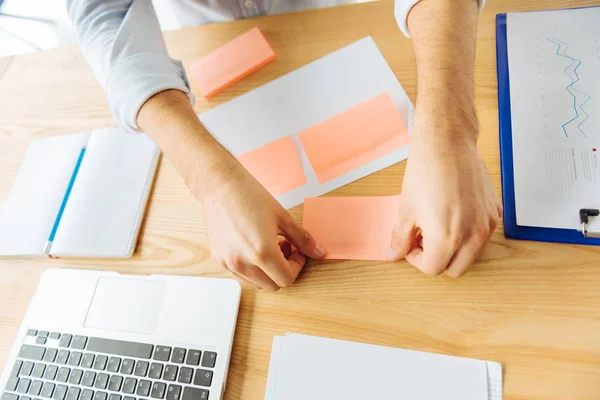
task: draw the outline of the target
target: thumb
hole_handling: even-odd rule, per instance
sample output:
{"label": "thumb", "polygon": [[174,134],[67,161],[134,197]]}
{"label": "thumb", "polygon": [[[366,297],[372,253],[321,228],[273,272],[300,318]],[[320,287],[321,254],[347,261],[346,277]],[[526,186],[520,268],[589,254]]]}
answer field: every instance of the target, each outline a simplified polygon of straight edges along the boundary
{"label": "thumb", "polygon": [[408,212],[401,210],[395,226],[392,232],[391,239],[390,248],[385,257],[390,261],[397,261],[405,258],[414,246],[417,231],[414,219],[410,217]]}
{"label": "thumb", "polygon": [[299,252],[312,258],[321,259],[326,255],[326,251],[318,245],[312,235],[302,227],[295,222],[291,217],[287,217],[280,227],[281,233],[293,246],[297,248]]}

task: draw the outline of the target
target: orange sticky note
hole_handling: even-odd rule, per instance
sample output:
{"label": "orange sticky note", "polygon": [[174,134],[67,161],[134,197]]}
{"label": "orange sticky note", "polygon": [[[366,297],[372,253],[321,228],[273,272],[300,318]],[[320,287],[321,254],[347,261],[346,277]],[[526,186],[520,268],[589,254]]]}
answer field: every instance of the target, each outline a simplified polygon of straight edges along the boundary
{"label": "orange sticky note", "polygon": [[390,247],[392,231],[398,216],[399,196],[385,196],[383,197],[331,197],[309,198],[305,199],[304,206],[303,225],[305,229],[313,235],[317,243],[327,250],[327,259],[376,260],[384,260]]}
{"label": "orange sticky note", "polygon": [[233,84],[264,66],[276,58],[275,53],[259,29],[255,27],[197,61],[190,66],[192,75],[204,97],[208,98]]}
{"label": "orange sticky note", "polygon": [[383,93],[345,111],[319,124],[300,133],[299,138],[303,146],[320,183],[324,183],[388,154],[404,146],[409,143],[409,136],[407,128],[400,113],[395,107],[391,98],[388,93]]}
{"label": "orange sticky note", "polygon": [[302,167],[300,159],[291,137],[288,136],[270,143],[257,149],[238,156],[238,160],[274,197],[306,184],[306,179]]}

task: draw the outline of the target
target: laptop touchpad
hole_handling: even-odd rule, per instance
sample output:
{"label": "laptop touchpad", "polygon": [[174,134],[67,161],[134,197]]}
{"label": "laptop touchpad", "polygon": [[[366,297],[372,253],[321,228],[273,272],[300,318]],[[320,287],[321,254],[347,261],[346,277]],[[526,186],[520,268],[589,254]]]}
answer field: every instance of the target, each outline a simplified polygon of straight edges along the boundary
{"label": "laptop touchpad", "polygon": [[166,289],[166,283],[162,281],[112,278],[99,278],[94,295],[88,311],[84,325],[87,328],[92,328],[143,334],[154,334],[158,324],[164,296]]}

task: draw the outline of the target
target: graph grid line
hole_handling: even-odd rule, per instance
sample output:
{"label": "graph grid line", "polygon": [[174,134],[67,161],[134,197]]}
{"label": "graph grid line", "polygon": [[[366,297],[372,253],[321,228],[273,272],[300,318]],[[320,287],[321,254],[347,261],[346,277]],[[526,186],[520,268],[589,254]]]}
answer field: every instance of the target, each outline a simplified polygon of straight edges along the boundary
{"label": "graph grid line", "polygon": [[[583,107],[592,97],[574,88],[574,86],[580,79],[579,75],[577,71],[583,61],[572,57],[567,54],[569,44],[553,38],[547,38],[547,40],[553,43],[557,46],[556,55],[570,60],[571,62],[564,70],[564,72],[571,80],[570,84],[565,87],[565,88],[573,98],[573,108],[576,116],[564,123],[562,126],[564,133],[568,138],[567,126],[579,119],[580,115],[584,116],[583,120],[577,124],[577,128],[584,137],[588,137],[587,136],[581,127],[589,118],[589,115]],[[578,95],[583,97],[584,101],[578,106],[577,102],[578,98]],[[574,67],[571,74],[570,69]]]}

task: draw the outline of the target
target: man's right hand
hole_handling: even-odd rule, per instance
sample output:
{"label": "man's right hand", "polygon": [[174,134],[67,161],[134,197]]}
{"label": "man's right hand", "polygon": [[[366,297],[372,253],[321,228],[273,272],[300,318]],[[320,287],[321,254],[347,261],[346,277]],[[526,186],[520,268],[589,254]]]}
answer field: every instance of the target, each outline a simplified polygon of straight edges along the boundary
{"label": "man's right hand", "polygon": [[142,107],[137,117],[138,124],[159,146],[182,175],[191,192],[202,204],[212,251],[212,256],[239,279],[267,290],[274,290],[292,285],[305,263],[306,257],[323,258],[326,252],[317,246],[313,237],[294,221],[292,217],[268,192],[201,124],[184,93],[176,90],[166,90],[151,97]]}
{"label": "man's right hand", "polygon": [[319,247],[312,236],[293,220],[290,214],[269,194],[267,190],[238,163],[234,159],[221,181],[218,177],[212,177],[212,187],[197,196],[202,202],[210,240],[212,256],[239,279],[267,290],[275,290],[292,285],[306,261],[306,257],[323,258],[326,252]]}

